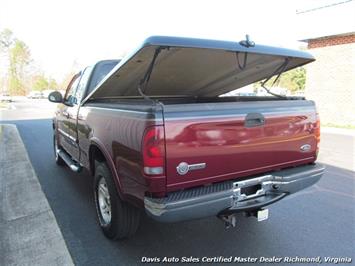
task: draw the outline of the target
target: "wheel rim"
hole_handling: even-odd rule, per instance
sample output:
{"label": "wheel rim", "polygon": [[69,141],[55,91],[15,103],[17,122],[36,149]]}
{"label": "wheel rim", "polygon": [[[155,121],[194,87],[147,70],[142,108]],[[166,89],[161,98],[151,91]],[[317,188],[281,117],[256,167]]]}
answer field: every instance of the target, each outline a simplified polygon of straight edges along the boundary
{"label": "wheel rim", "polygon": [[106,225],[110,223],[111,221],[111,206],[109,193],[106,181],[102,176],[99,181],[97,186],[98,204],[98,208],[102,219],[104,224]]}

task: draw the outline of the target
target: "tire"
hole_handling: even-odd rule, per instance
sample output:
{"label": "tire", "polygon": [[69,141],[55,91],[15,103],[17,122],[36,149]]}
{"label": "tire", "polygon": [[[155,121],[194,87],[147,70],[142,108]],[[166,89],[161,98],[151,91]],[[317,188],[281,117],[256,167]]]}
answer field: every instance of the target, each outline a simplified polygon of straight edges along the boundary
{"label": "tire", "polygon": [[113,180],[111,172],[105,162],[96,162],[94,182],[94,191],[95,205],[100,226],[103,232],[106,237],[113,240],[124,239],[133,236],[139,227],[140,215],[140,210],[126,202],[121,200],[117,192],[115,184]]}
{"label": "tire", "polygon": [[57,154],[56,149],[60,148],[57,141],[56,135],[54,135],[53,140],[54,153],[55,159],[56,164],[60,166],[64,166],[66,164],[64,160]]}

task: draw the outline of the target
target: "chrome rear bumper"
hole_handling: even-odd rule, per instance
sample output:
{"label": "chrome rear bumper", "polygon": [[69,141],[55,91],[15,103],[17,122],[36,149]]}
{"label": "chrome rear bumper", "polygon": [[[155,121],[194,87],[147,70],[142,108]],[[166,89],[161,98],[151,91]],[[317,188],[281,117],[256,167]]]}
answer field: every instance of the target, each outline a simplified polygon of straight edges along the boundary
{"label": "chrome rear bumper", "polygon": [[[208,186],[195,188],[171,193],[165,198],[155,198],[145,197],[144,201],[146,213],[157,221],[164,222],[174,222],[195,219],[217,215],[221,213],[236,212],[255,210],[271,204],[283,198],[288,195],[306,188],[316,183],[321,177],[324,172],[325,167],[320,164],[312,164],[273,172],[269,174],[240,181],[230,181],[218,183]],[[253,194],[245,193],[245,188],[249,188],[254,186],[258,189]]]}

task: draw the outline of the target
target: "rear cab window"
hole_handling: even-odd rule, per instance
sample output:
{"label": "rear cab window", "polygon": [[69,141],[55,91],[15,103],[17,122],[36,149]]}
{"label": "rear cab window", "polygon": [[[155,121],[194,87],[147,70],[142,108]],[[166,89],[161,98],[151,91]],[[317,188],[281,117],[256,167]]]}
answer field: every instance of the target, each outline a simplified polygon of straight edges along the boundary
{"label": "rear cab window", "polygon": [[89,84],[88,87],[87,95],[93,91],[93,90],[103,79],[117,64],[118,62],[116,61],[112,61],[114,62],[104,62],[97,64],[93,71],[94,71]]}

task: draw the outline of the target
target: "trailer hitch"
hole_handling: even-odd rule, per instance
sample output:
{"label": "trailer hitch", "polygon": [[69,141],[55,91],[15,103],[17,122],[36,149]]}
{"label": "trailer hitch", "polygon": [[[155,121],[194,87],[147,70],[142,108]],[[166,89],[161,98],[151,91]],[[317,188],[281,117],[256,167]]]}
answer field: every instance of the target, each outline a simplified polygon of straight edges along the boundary
{"label": "trailer hitch", "polygon": [[217,217],[223,221],[225,226],[225,229],[230,229],[228,228],[234,227],[232,228],[236,227],[236,213],[231,213],[233,214],[226,214],[218,215]]}
{"label": "trailer hitch", "polygon": [[[244,217],[253,217],[257,218],[258,222],[260,222],[268,219],[269,214],[268,209],[260,208],[260,209],[244,211],[243,214]],[[236,227],[237,217],[237,213],[223,213],[225,214],[221,214],[217,215],[218,218],[224,222],[225,228],[226,229],[228,229],[232,227]]]}

